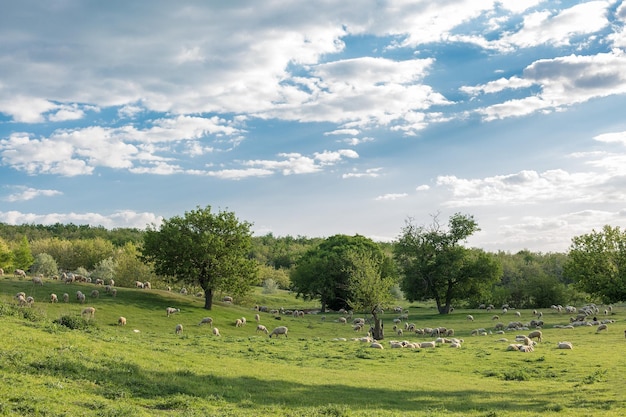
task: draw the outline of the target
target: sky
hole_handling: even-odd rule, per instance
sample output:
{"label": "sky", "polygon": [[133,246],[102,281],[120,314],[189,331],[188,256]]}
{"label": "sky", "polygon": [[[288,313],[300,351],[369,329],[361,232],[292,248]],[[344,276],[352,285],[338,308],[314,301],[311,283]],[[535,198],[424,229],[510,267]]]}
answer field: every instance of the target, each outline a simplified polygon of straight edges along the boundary
{"label": "sky", "polygon": [[626,1],[448,0],[194,1],[2,0],[0,18],[0,222],[11,224],[68,224],[141,228],[201,207],[234,212],[239,220],[249,222],[254,235],[326,237],[338,234],[363,235],[378,241],[394,241],[408,222],[427,227],[436,222],[444,227],[455,212],[473,216],[480,229],[465,244],[491,251],[567,252],[573,237],[601,230],[604,225],[624,228],[626,216]]}

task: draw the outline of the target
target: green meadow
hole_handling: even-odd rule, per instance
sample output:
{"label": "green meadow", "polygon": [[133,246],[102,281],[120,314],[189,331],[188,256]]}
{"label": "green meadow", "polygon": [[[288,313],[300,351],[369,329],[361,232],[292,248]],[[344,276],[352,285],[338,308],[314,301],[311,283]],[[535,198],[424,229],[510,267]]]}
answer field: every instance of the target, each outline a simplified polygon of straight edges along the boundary
{"label": "green meadow", "polygon": [[[445,327],[455,329],[455,337],[465,339],[461,349],[453,349],[444,344],[432,349],[390,349],[389,340],[428,341],[434,338],[413,334],[393,335],[392,326],[397,315],[387,310],[384,315],[385,336],[383,350],[370,348],[368,343],[349,340],[365,335],[335,321],[339,314],[309,314],[299,318],[261,313],[261,323],[271,330],[280,324],[289,327],[288,337],[271,338],[255,331],[254,305],[291,309],[312,309],[318,305],[295,298],[287,292],[265,295],[260,288],[246,298],[229,305],[216,300],[212,311],[203,310],[203,299],[167,291],[119,288],[115,299],[100,287],[100,298],[89,298],[93,284],[69,284],[47,281],[42,288],[27,280],[0,279],[0,416],[446,416],[626,416],[626,307],[617,305],[608,317],[601,311],[597,317],[615,319],[606,332],[596,333],[596,327],[554,328],[557,324],[569,324],[569,315],[544,308],[544,339],[531,354],[506,351],[508,343],[496,341],[505,336],[511,343],[521,331],[471,337],[472,329],[494,330],[493,314],[482,310],[456,310],[450,315],[440,316],[431,305],[400,303],[409,310],[409,321],[420,327]],[[15,293],[22,291],[36,299],[33,307],[17,307]],[[49,293],[70,294],[70,303],[49,303]],[[212,317],[222,336],[213,336],[210,326],[197,324],[206,316]],[[94,319],[81,319],[81,310],[88,305],[97,308]],[[555,347],[558,341],[572,341],[574,350],[560,350]],[[78,289],[88,295],[85,305],[78,304],[75,295]],[[505,316],[498,311],[502,323],[518,320],[510,310]],[[533,318],[531,311],[521,310],[521,321],[528,322]],[[166,318],[166,307],[181,308],[179,313]],[[235,328],[236,318],[246,317],[247,325]],[[127,326],[117,326],[118,316],[127,317]],[[185,326],[181,335],[174,334],[176,324]],[[466,320],[467,313],[475,316],[473,322]]]}

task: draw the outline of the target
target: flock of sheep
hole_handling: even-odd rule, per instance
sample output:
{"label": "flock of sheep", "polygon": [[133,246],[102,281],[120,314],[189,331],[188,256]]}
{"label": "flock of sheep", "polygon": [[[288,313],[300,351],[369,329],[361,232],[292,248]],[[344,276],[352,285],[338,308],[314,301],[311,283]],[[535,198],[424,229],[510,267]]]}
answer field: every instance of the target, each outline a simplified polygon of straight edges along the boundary
{"label": "flock of sheep", "polygon": [[[504,335],[508,331],[528,331],[528,334],[518,334],[515,338],[516,343],[512,343],[507,346],[506,351],[533,352],[538,343],[543,342],[543,334],[541,330],[544,326],[543,313],[536,310],[532,312],[533,319],[525,323],[521,321],[522,313],[504,304],[500,310],[500,315],[493,315],[491,319],[499,321],[491,329],[477,328],[470,332],[470,336],[486,336],[490,334]],[[391,348],[408,348],[419,349],[432,348],[442,345],[447,345],[453,348],[461,348],[464,340],[453,337],[455,333],[453,329],[442,327],[430,327],[418,328],[415,324],[408,321],[408,312],[397,306],[393,311],[399,315],[393,319],[393,333],[398,336],[412,334],[434,338],[434,340],[426,341],[392,340],[388,342]],[[572,315],[567,325],[555,324],[553,328],[570,329],[581,326],[597,326],[596,333],[607,332],[610,324],[616,321],[609,319],[599,320],[595,317],[603,312],[605,316],[612,314],[613,306],[606,306],[603,311],[595,303],[578,308],[571,306],[552,306],[553,311]],[[287,326],[278,326],[271,331],[264,325],[260,323],[261,317],[257,312],[254,317],[257,324],[256,333],[264,333],[270,338],[282,335],[287,339],[288,331]],[[350,323],[354,331],[361,332],[369,321],[364,318],[353,318],[350,312],[345,313],[334,321],[341,324]],[[255,311],[273,314],[275,319],[281,319],[281,315],[290,315],[294,317],[303,317],[307,312],[300,310],[270,309],[263,306],[256,306]],[[350,340],[369,343],[372,348],[383,349],[383,343],[372,338],[370,329],[367,336],[350,338]],[[15,297],[19,307],[31,307],[35,301],[33,296],[28,296],[23,292],[18,292]],[[112,279],[105,285],[104,280],[96,279],[95,285],[103,287],[105,292],[115,297],[117,293]],[[59,279],[66,283],[91,281],[75,274],[64,274]],[[221,336],[220,331],[215,325],[212,317],[204,317],[197,325],[208,324],[212,329],[213,336]],[[48,300],[52,303],[57,303],[60,299],[67,303],[70,299],[69,293],[64,293],[60,298],[53,292]],[[90,319],[95,317],[96,307],[85,307],[80,314]],[[573,343],[566,341],[559,341],[556,345],[557,349],[573,349]],[[247,322],[246,317],[239,317],[231,324],[236,327],[244,327]],[[83,305],[88,298],[80,289],[76,294],[76,300]],[[36,276],[32,278],[33,286],[44,286],[43,276]],[[169,317],[180,312],[180,308],[167,307],[165,316]],[[151,283],[136,281],[135,286],[142,289],[151,289]],[[500,319],[511,314],[518,320],[514,320],[505,325]],[[184,326],[179,322],[174,329],[175,334],[183,335]],[[96,300],[100,295],[99,289],[93,289],[89,295]],[[121,315],[116,323],[121,326],[125,326],[128,320]],[[493,311],[495,306],[479,305],[480,310]],[[222,300],[225,304],[233,303],[232,297],[226,296]],[[26,277],[24,271],[16,270],[15,276]],[[468,314],[465,319],[474,323],[474,315]],[[500,342],[509,342],[503,337],[496,340]],[[347,338],[336,338],[335,341],[348,340]],[[325,316],[320,317],[325,321]]]}

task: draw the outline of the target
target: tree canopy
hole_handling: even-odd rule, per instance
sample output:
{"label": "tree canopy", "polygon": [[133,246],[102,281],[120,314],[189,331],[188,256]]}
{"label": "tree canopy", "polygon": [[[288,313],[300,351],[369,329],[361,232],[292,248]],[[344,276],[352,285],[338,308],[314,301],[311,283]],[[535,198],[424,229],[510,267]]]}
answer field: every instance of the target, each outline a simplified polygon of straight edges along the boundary
{"label": "tree canopy", "polygon": [[226,292],[233,296],[244,295],[252,285],[257,284],[257,262],[248,257],[251,246],[251,224],[245,221],[239,221],[233,212],[223,211],[213,213],[210,206],[186,212],[184,216],[175,216],[164,221],[158,229],[153,225],[145,232],[142,253],[144,261],[152,263],[157,274],[173,276],[192,285],[198,284],[205,292],[205,309],[212,309],[213,291]]}
{"label": "tree canopy", "polygon": [[410,221],[407,222],[398,241],[394,244],[394,256],[402,275],[401,287],[406,297],[411,301],[433,299],[436,303],[438,310],[441,314],[449,313],[453,302],[478,296],[487,292],[500,276],[500,265],[492,256],[479,249],[469,249],[461,246],[460,242],[465,240],[479,229],[474,217],[457,213],[449,218],[448,231],[439,226],[436,215],[433,223],[430,227],[418,226]]}
{"label": "tree canopy", "polygon": [[299,296],[309,299],[320,299],[323,312],[328,308],[335,310],[346,309],[350,308],[349,301],[353,295],[350,290],[350,277],[355,266],[353,261],[357,255],[371,260],[376,268],[382,268],[381,276],[392,276],[391,263],[385,260],[386,258],[379,246],[372,240],[359,235],[349,236],[340,234],[329,237],[316,246],[304,253],[291,273],[292,290]]}
{"label": "tree canopy", "polygon": [[590,234],[573,237],[568,256],[568,261],[565,266],[565,274],[574,280],[580,289],[592,295],[599,297],[606,303],[612,303],[626,300],[626,232],[621,231],[619,227],[613,227],[606,225],[600,233],[594,230]]}

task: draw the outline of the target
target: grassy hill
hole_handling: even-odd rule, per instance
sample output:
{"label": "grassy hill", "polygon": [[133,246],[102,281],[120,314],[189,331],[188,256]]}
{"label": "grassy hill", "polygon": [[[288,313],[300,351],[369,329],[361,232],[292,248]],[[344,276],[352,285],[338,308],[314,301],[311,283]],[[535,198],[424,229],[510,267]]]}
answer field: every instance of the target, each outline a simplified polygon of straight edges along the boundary
{"label": "grassy hill", "polygon": [[[116,298],[106,294],[100,286],[100,298],[89,298],[93,284],[69,284],[47,281],[43,287],[12,279],[0,279],[0,416],[408,416],[527,416],[546,415],[575,416],[626,416],[626,392],[624,388],[626,307],[614,307],[608,332],[596,334],[596,327],[582,327],[569,330],[554,328],[554,324],[568,324],[569,316],[544,309],[544,339],[532,353],[507,352],[507,343],[496,341],[503,335],[469,336],[474,328],[494,329],[493,314],[482,310],[464,310],[442,317],[429,305],[403,305],[409,309],[409,321],[420,327],[444,326],[455,329],[455,336],[465,340],[461,349],[451,349],[444,344],[432,349],[389,349],[389,340],[427,341],[434,338],[413,334],[393,335],[393,313],[384,313],[386,336],[383,350],[369,348],[369,344],[349,340],[363,335],[336,321],[337,314],[311,314],[298,318],[261,313],[261,322],[270,329],[281,324],[289,327],[288,338],[271,338],[255,331],[254,304],[276,308],[313,309],[317,304],[296,299],[286,291],[269,296],[258,291],[232,305],[216,301],[212,311],[203,310],[203,299],[164,291],[119,288]],[[18,307],[14,297],[20,290],[36,298],[33,307]],[[207,315],[212,317],[222,336],[213,336],[210,326],[197,325]],[[95,317],[84,324],[79,315],[85,306],[96,307]],[[49,303],[49,293],[70,294],[70,303]],[[65,316],[84,326],[74,331],[55,322]],[[557,350],[556,343],[565,340],[572,341],[575,350]],[[79,304],[75,298],[77,289],[88,295],[85,305]],[[180,308],[181,312],[166,318],[166,307]],[[238,328],[233,325],[239,317],[247,317],[247,325]],[[518,319],[510,312],[500,320],[505,323]],[[521,321],[530,321],[531,311],[521,311]],[[183,335],[175,335],[174,328],[179,323],[184,325]],[[118,316],[127,317],[127,326],[117,326]],[[505,334],[510,341],[524,330]],[[474,322],[466,320],[467,313],[474,315]]]}

